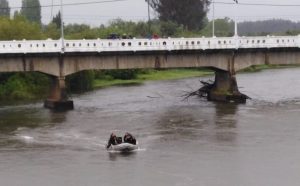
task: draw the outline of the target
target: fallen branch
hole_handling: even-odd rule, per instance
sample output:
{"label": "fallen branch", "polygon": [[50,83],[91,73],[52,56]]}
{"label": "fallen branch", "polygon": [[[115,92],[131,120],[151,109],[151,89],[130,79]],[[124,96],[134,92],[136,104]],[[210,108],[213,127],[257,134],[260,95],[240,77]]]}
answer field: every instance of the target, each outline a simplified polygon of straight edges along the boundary
{"label": "fallen branch", "polygon": [[192,92],[188,92],[180,97],[184,97],[183,100],[184,101],[188,100],[190,97],[195,96],[203,97],[207,97],[209,92],[212,88],[213,87],[213,83],[210,79],[209,81],[201,81],[199,82],[203,85],[202,86],[201,88],[197,90]]}

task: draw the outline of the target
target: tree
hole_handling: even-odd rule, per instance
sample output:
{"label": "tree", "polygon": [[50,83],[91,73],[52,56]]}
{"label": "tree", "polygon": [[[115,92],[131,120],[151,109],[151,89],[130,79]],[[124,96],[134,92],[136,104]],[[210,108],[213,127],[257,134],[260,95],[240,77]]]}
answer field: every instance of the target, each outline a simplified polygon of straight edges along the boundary
{"label": "tree", "polygon": [[0,31],[0,40],[20,40],[24,39],[31,40],[39,39],[43,39],[43,34],[39,25],[36,23],[29,22],[28,20],[21,16],[18,16],[13,19],[10,19],[6,17],[0,17],[0,26],[1,24]]}
{"label": "tree", "polygon": [[[227,17],[223,18],[225,19],[215,19],[215,35],[218,37],[229,37],[233,36],[234,32],[234,21],[230,19]],[[212,21],[207,24],[207,26],[202,30],[201,31],[201,35],[208,36],[206,37],[211,37],[212,33]],[[239,27],[240,29],[240,24]]]}
{"label": "tree", "polygon": [[54,17],[53,16],[52,23],[54,23],[58,29],[59,28],[61,27],[61,15],[60,10],[57,15]]}
{"label": "tree", "polygon": [[22,2],[21,15],[23,16],[30,21],[33,22],[40,24],[41,24],[41,8],[39,0],[22,0]]}
{"label": "tree", "polygon": [[160,26],[161,36],[165,37],[169,36],[171,37],[176,36],[177,33],[182,33],[183,31],[183,30],[182,26],[180,26],[173,22],[169,21],[167,22],[160,22]]}
{"label": "tree", "polygon": [[7,0],[0,0],[0,16],[4,16],[9,17],[10,15],[10,8],[8,3]]}
{"label": "tree", "polygon": [[67,77],[66,81],[68,89],[71,91],[80,92],[85,91],[92,90],[93,86],[93,80],[95,79],[95,75],[94,71],[82,71],[75,74],[73,74]]}
{"label": "tree", "polygon": [[199,30],[204,27],[205,20],[206,16],[208,10],[209,0],[145,0],[148,2],[149,1],[150,6],[159,14],[159,19],[162,21],[171,21],[183,26],[189,30]]}
{"label": "tree", "polygon": [[60,32],[59,27],[58,29],[55,23],[51,23],[46,26],[44,26],[44,28],[43,32],[45,36],[45,37],[53,39],[59,39],[60,37]]}

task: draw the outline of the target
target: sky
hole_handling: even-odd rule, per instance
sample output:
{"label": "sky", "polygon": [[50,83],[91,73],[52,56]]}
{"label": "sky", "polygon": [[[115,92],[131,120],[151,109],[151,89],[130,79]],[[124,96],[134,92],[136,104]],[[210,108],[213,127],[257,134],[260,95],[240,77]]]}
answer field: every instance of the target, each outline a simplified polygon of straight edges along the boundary
{"label": "sky", "polygon": [[[127,20],[137,21],[142,20],[146,21],[148,19],[147,14],[147,3],[143,0],[126,0],[119,2],[114,2],[106,3],[64,7],[64,23],[85,23],[94,26],[98,26],[101,24],[107,24],[110,20],[119,18]],[[215,18],[221,18],[228,17],[232,19],[236,17],[239,22],[244,21],[250,21],[270,19],[274,18],[281,19],[288,19],[294,21],[300,21],[300,2],[299,0],[239,0],[240,3],[259,3],[282,4],[295,4],[299,6],[289,7],[276,7],[254,6],[246,6],[238,5],[238,6],[219,4],[216,2],[233,2],[233,0],[215,0]],[[59,11],[59,7],[54,7],[52,11],[51,6],[46,8],[42,8],[42,22],[47,24],[55,14]],[[63,3],[92,2],[98,2],[104,0],[63,0]],[[60,0],[44,0],[40,0],[41,5],[51,5],[52,1],[55,4],[60,4]],[[21,7],[21,0],[8,0],[11,7]],[[208,14],[208,18],[212,20],[212,5]],[[152,9],[151,13],[151,17],[155,17],[156,15]],[[16,9],[11,10],[15,11]]]}

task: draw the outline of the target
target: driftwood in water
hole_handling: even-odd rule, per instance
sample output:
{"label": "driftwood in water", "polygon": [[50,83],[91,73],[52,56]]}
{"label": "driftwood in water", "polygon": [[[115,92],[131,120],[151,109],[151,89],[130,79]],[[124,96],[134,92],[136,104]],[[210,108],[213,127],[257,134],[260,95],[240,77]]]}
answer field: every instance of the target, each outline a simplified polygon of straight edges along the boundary
{"label": "driftwood in water", "polygon": [[[202,85],[202,87],[201,88],[197,90],[192,92],[188,92],[183,95],[182,96],[184,101],[188,100],[190,97],[195,96],[201,97],[204,98],[208,98],[208,100],[226,101],[231,102],[242,103],[246,102],[247,99],[252,99],[246,95],[241,93],[238,90],[237,93],[230,95],[223,94],[219,95],[214,95],[214,99],[211,99],[211,92],[214,87],[214,82],[211,80],[208,81],[200,81]],[[219,99],[216,99],[217,98]]]}
{"label": "driftwood in water", "polygon": [[206,98],[213,87],[214,84],[212,80],[208,80],[210,81],[205,82],[207,81],[200,81],[202,85],[203,86],[199,89],[195,91],[191,92],[188,92],[185,94],[181,96],[185,98],[182,100],[188,100],[190,97],[195,96],[204,97]]}

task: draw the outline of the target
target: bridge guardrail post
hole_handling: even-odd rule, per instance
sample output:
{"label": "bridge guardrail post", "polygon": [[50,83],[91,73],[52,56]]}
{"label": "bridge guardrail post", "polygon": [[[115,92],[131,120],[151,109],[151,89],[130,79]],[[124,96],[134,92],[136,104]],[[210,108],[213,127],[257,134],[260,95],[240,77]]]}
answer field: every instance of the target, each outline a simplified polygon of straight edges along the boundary
{"label": "bridge guardrail post", "polygon": [[297,37],[296,41],[298,42],[296,42],[298,47],[300,48],[300,34],[298,35],[297,36]]}
{"label": "bridge guardrail post", "polygon": [[239,48],[239,36],[237,35],[234,36],[235,49],[238,50]]}

